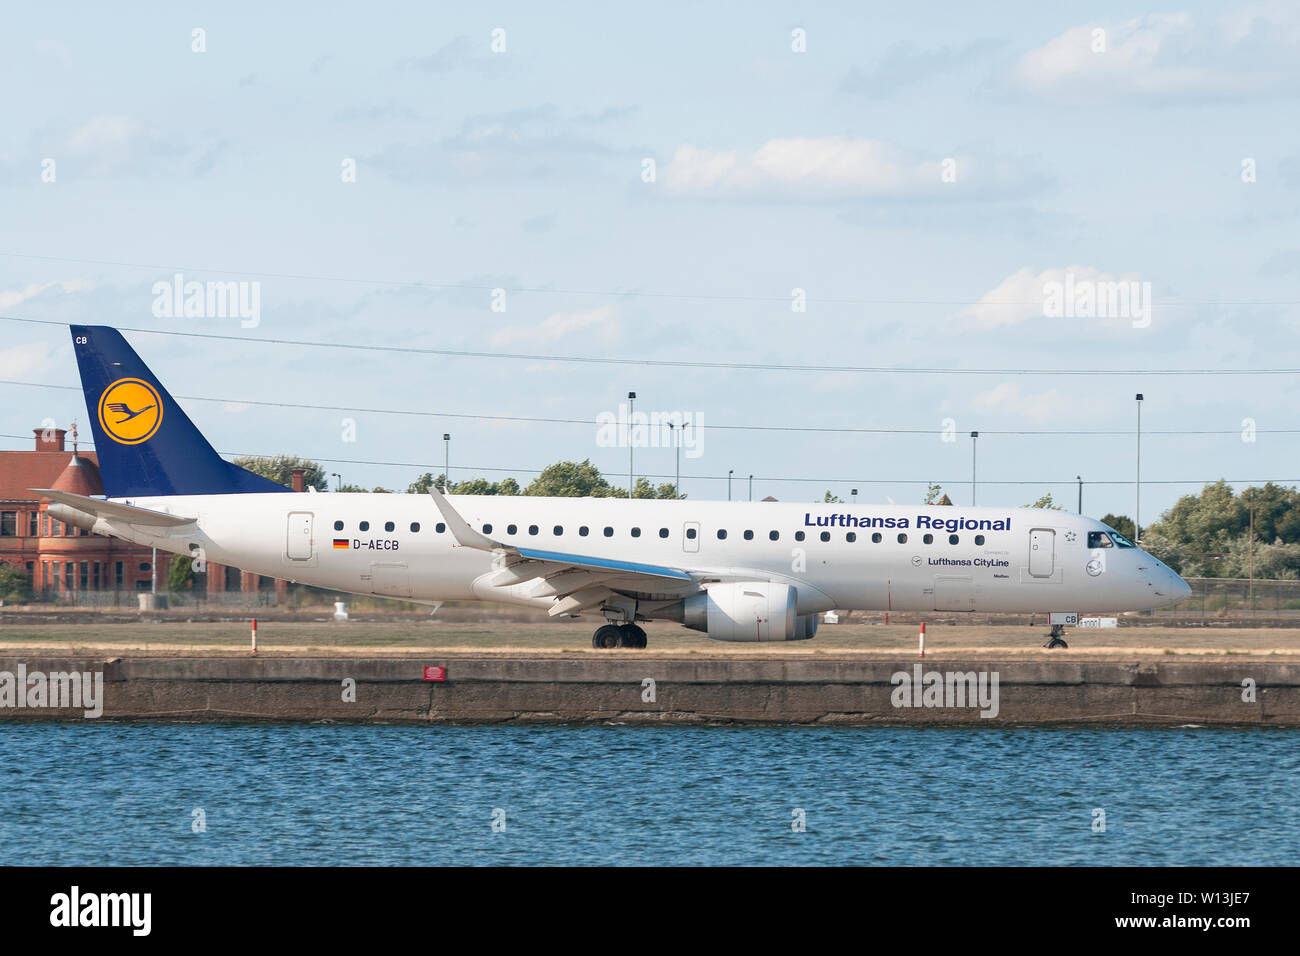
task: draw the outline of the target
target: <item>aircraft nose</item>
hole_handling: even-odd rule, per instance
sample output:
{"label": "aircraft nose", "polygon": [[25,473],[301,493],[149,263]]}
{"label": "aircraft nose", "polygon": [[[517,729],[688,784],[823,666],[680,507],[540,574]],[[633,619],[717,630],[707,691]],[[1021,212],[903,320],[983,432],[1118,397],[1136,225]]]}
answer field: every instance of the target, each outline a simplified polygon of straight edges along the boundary
{"label": "aircraft nose", "polygon": [[1171,570],[1166,570],[1172,581],[1171,588],[1171,592],[1175,597],[1177,603],[1191,596],[1192,590],[1185,580],[1175,572]]}

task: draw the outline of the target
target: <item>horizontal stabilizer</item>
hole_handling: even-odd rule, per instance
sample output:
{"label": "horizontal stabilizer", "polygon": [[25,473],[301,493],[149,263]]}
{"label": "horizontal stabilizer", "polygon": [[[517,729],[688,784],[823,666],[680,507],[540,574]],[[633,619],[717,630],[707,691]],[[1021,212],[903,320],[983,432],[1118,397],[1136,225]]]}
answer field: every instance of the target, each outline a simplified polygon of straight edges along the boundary
{"label": "horizontal stabilizer", "polygon": [[181,526],[196,521],[194,517],[179,516],[51,489],[27,489],[33,492],[89,514],[111,520],[125,521],[135,525],[169,527]]}

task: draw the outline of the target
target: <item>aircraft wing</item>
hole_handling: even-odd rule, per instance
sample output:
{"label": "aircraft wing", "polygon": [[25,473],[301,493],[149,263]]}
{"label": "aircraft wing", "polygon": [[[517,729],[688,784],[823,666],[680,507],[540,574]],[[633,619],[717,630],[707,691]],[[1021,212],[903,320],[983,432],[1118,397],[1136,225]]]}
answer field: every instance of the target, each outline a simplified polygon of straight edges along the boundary
{"label": "aircraft wing", "polygon": [[170,514],[51,489],[27,489],[43,496],[91,515],[111,520],[125,521],[135,525],[165,527],[178,526],[194,522],[196,518]]}
{"label": "aircraft wing", "polygon": [[501,566],[484,582],[485,586],[503,588],[527,583],[530,597],[555,598],[549,613],[553,616],[575,613],[600,604],[613,594],[628,591],[671,596],[694,593],[699,586],[696,578],[686,569],[518,546],[498,541],[472,529],[443,494],[431,486],[430,493],[458,545],[494,553],[502,557]]}

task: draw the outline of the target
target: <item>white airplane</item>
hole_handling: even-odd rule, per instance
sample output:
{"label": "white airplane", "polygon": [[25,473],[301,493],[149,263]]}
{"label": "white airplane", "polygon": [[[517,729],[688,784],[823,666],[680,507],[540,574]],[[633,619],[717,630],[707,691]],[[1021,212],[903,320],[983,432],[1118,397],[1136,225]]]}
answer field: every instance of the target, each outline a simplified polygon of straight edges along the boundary
{"label": "white airplane", "polygon": [[[670,619],[722,641],[781,641],[813,638],[820,613],[830,610],[1074,613],[1082,609],[1119,611],[1157,608],[1181,601],[1191,590],[1176,573],[1108,526],[1080,515],[1042,509],[770,503],[510,496],[296,493],[221,459],[116,329],[71,326],[106,494],[102,499],[44,489],[53,517],[89,531],[319,587],[419,602],[490,601],[544,609],[552,616],[600,615],[607,622],[593,634],[593,647],[646,647],[646,633],[636,622]],[[1052,624],[1051,646],[1063,646],[1060,624]]]}

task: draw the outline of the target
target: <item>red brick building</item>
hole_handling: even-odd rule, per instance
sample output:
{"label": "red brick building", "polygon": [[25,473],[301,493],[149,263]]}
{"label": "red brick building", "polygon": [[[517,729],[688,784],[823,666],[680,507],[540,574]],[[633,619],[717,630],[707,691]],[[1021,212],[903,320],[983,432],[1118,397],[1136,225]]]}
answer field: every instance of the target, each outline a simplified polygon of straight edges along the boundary
{"label": "red brick building", "polygon": [[[76,601],[80,595],[104,594],[93,603],[119,602],[134,605],[134,593],[153,589],[153,549],[86,531],[53,519],[47,512],[50,500],[31,493],[30,488],[48,488],[89,496],[104,495],[96,454],[76,450],[67,451],[65,429],[37,428],[33,451],[0,451],[0,561],[27,571],[34,597]],[[196,575],[194,588],[204,595],[227,591],[273,591],[282,599],[285,583],[209,562],[206,574]],[[157,552],[157,591],[165,592],[171,553]]]}

